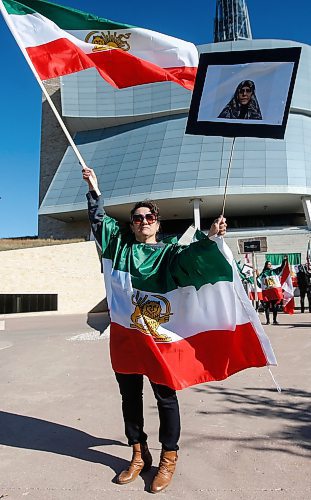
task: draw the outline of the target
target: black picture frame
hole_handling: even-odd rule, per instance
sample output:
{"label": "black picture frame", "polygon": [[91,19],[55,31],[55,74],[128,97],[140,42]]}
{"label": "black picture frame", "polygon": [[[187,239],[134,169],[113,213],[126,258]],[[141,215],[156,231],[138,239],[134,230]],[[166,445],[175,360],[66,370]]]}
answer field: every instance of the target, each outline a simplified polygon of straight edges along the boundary
{"label": "black picture frame", "polygon": [[[212,136],[237,137],[251,137],[283,139],[285,132],[302,47],[285,48],[206,53],[201,54],[186,127],[185,134]],[[259,112],[262,118],[258,119],[230,119],[219,117],[218,113],[220,108],[215,112],[210,111],[211,106],[215,106],[215,98],[211,104],[211,95],[223,98],[219,89],[224,88],[229,82],[242,80],[242,75],[244,76],[243,80],[254,80],[254,74],[262,83],[262,95],[266,96],[273,87],[275,93],[269,97],[274,99],[275,117],[269,119]],[[227,92],[226,101],[229,105],[238,89],[231,86],[230,93]],[[278,92],[276,81],[278,77],[285,69],[287,77],[279,78],[282,93]],[[229,74],[234,76],[221,83],[219,74]],[[271,112],[266,98],[266,116]],[[217,77],[221,84],[217,88]],[[209,71],[209,79],[206,78]],[[250,76],[246,79],[245,74]],[[208,88],[213,85],[213,89]]]}

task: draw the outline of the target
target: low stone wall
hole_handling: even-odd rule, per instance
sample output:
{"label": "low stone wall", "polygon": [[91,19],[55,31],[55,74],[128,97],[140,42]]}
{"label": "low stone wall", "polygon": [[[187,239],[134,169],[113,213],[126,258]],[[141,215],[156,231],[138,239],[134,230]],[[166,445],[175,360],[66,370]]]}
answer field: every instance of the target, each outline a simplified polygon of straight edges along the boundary
{"label": "low stone wall", "polygon": [[92,241],[24,249],[1,252],[0,289],[0,294],[58,294],[58,314],[72,314],[87,313],[91,311],[102,301],[105,296],[103,277],[100,272],[100,263],[95,243]]}
{"label": "low stone wall", "polygon": [[[90,241],[69,244],[5,251],[0,253],[1,264],[0,269],[0,294],[37,294],[41,293],[50,294],[58,294],[58,313],[62,314],[97,313],[108,309],[105,300],[106,295],[102,276],[100,272],[100,264],[95,242]],[[274,234],[268,236],[268,253],[301,252],[302,262],[305,263],[307,245],[311,234],[307,232],[291,234],[290,229],[284,234]],[[244,257],[237,252],[237,243],[238,237],[246,237],[252,235],[242,234],[236,235],[228,233],[226,240],[234,254],[235,258],[243,261]],[[265,254],[257,254],[258,269],[261,270],[264,263]]]}

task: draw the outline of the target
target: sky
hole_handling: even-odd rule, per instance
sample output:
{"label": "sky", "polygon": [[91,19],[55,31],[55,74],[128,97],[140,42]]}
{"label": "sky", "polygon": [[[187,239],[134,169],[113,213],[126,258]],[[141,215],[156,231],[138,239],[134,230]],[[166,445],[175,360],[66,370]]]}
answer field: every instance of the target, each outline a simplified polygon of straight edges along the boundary
{"label": "sky", "polygon": [[[0,13],[0,28],[1,66],[0,88],[2,117],[0,127],[0,238],[28,236],[36,236],[38,231],[37,223],[41,120],[41,90],[3,19]],[[105,18],[154,30],[198,44],[212,43],[216,0],[196,0],[193,4],[174,0],[159,0],[154,4],[139,0],[132,0],[104,3],[92,0],[58,0],[54,2],[89,12]],[[260,39],[284,39],[298,41],[311,45],[311,32],[310,28],[311,10],[311,0],[290,1],[278,0],[247,0],[253,38]]]}

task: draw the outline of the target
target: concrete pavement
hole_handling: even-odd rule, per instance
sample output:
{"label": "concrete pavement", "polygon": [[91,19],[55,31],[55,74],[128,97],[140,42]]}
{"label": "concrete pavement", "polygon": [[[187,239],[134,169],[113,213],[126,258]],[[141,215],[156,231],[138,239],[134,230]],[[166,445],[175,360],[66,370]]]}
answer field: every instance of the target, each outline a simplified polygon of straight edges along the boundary
{"label": "concrete pavement", "polygon": [[[5,317],[5,330],[0,331],[0,387],[1,401],[0,424],[0,498],[11,500],[26,498],[33,500],[92,500],[103,499],[138,500],[151,497],[147,490],[156,467],[133,483],[121,487],[114,482],[115,475],[126,466],[132,453],[124,438],[118,389],[110,366],[108,338],[99,338],[94,328],[88,326],[84,316],[44,316]],[[280,365],[272,371],[284,391],[277,393],[267,368],[245,370],[224,381],[192,387],[179,393],[182,422],[182,433],[177,471],[169,489],[159,494],[159,498],[175,499],[240,500],[309,500],[311,496],[310,459],[311,319],[310,313],[291,316],[279,314],[280,325],[266,327]],[[160,447],[157,439],[158,429],[158,415],[152,392],[146,380],[145,387],[145,422],[155,466],[158,462]]]}

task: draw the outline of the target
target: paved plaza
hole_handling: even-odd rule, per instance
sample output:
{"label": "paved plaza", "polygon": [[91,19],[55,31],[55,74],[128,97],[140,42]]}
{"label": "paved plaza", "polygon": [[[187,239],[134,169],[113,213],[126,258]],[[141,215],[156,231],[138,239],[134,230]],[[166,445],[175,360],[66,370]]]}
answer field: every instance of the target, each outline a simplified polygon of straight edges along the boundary
{"label": "paved plaza", "polygon": [[[105,332],[100,338],[96,328],[105,329],[107,318],[92,317],[87,325],[85,316],[47,316],[2,317],[0,336],[0,391],[1,397],[0,430],[0,499],[14,500],[26,498],[33,500],[140,500],[152,496],[147,491],[156,467],[129,485],[120,486],[115,483],[116,474],[127,466],[131,453],[124,438],[119,393],[109,361],[109,340]],[[311,363],[311,314],[297,314],[293,316],[279,314],[280,325],[266,327],[280,365],[272,370],[283,391],[278,394],[267,368],[245,370],[224,381],[192,387],[179,393],[182,422],[182,435],[177,470],[171,486],[157,496],[168,499],[247,500],[311,500],[310,421]],[[158,417],[154,397],[146,379],[144,400],[145,408],[145,423],[155,467],[158,462],[160,450],[158,439]]]}

